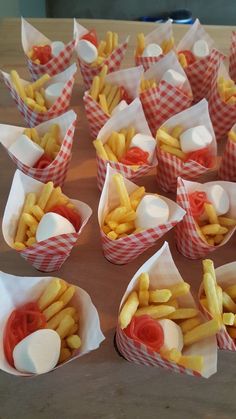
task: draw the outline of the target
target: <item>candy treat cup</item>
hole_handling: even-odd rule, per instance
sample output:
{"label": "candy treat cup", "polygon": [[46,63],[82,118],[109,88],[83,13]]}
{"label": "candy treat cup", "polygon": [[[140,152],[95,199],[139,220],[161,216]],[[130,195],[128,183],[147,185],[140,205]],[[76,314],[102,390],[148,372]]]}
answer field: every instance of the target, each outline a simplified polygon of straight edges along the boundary
{"label": "candy treat cup", "polygon": [[[11,275],[0,271],[0,302],[1,306],[0,323],[0,369],[12,375],[23,377],[34,377],[38,374],[32,374],[21,372],[10,365],[7,360],[4,352],[3,343],[4,331],[6,323],[13,310],[29,302],[37,301],[46,287],[52,279],[52,277],[23,277]],[[81,340],[81,345],[79,349],[75,350],[72,357],[68,360],[58,365],[54,369],[60,368],[67,363],[72,361],[98,348],[103,340],[105,339],[101,331],[99,318],[97,310],[88,294],[82,288],[75,286],[75,293],[70,303],[71,306],[75,308],[79,315],[79,333]]]}
{"label": "candy treat cup", "polygon": [[[146,120],[140,100],[137,98],[127,107],[110,118],[103,127],[98,134],[97,138],[100,139],[104,145],[112,132],[121,130],[123,128],[134,127],[136,132],[150,136],[152,135]],[[136,179],[148,173],[152,169],[156,167],[158,163],[155,155],[151,164],[140,165],[139,167],[134,170],[131,166],[117,162],[102,159],[101,157],[97,155],[97,182],[99,190],[103,189],[103,185],[105,180],[108,162],[110,166],[128,179]]]}
{"label": "candy treat cup", "polygon": [[[210,245],[199,236],[196,224],[191,210],[189,198],[189,194],[196,191],[201,191],[201,183],[187,181],[178,177],[177,196],[176,202],[186,211],[186,214],[181,222],[177,226],[175,231],[176,237],[176,244],[179,251],[182,254],[186,257],[192,259],[198,259],[203,258],[211,252],[215,251],[226,244],[234,233],[236,229],[236,226],[232,227],[227,234],[226,233],[221,243],[216,246],[214,245]],[[220,181],[206,182],[204,185],[212,185],[216,184],[222,186],[228,194],[230,203],[230,209],[227,217],[235,219],[236,217],[236,184],[232,182]]]}
{"label": "candy treat cup", "polygon": [[[170,371],[193,376],[208,378],[217,371],[217,345],[215,336],[206,338],[183,349],[182,355],[203,356],[203,368],[201,372],[190,369],[176,363],[163,358],[159,353],[154,351],[143,343],[138,342],[127,336],[118,324],[117,326],[116,335],[116,341],[117,347],[120,353],[127,361],[147,366],[160,367]],[[163,246],[149,259],[144,263],[134,275],[129,284],[122,299],[119,310],[119,312],[128,295],[133,291],[138,290],[138,279],[141,273],[145,272],[149,274],[150,285],[150,289],[163,288],[167,288],[174,285],[180,284],[183,280],[174,262],[167,241]],[[186,295],[179,298],[185,307],[196,308],[196,304],[190,292]]]}
{"label": "candy treat cup", "polygon": [[52,57],[48,63],[44,64],[38,64],[33,61],[29,58],[27,54],[33,46],[38,45],[51,45],[52,41],[46,37],[33,26],[26,21],[25,19],[21,18],[21,31],[22,45],[25,55],[27,62],[28,68],[31,74],[33,80],[37,79],[41,76],[46,73],[52,76],[56,75],[64,70],[68,67],[74,50],[75,44],[75,39],[66,44],[63,50],[60,51],[58,55]]}
{"label": "candy treat cup", "polygon": [[236,32],[232,32],[231,41],[230,51],[229,62],[229,72],[230,76],[234,81],[236,84]]}
{"label": "candy treat cup", "polygon": [[[150,88],[140,93],[140,98],[148,123],[153,135],[156,136],[156,130],[168,119],[172,116],[190,107],[193,99],[192,92],[190,84],[182,67],[178,61],[176,54],[172,51],[161,58],[157,63],[152,65],[144,74],[144,79],[148,80],[153,79],[156,81],[157,87]],[[169,68],[173,70],[185,77],[185,81],[181,89],[174,86],[161,79]]]}
{"label": "candy treat cup", "polygon": [[166,152],[157,147],[157,158],[158,160],[157,175],[156,179],[158,184],[164,191],[169,192],[169,191],[176,192],[177,182],[178,175],[189,180],[196,179],[201,175],[213,169],[213,165],[215,165],[217,150],[217,145],[213,128],[208,111],[208,102],[204,99],[197,104],[173,116],[164,123],[160,128],[169,128],[171,129],[178,125],[183,126],[185,130],[200,125],[204,125],[211,134],[213,140],[209,146],[209,150],[211,154],[212,162],[212,167],[206,167],[197,162],[198,161],[190,160],[184,161],[172,154]]}
{"label": "candy treat cup", "polygon": [[[162,47],[163,43],[163,42],[171,40],[173,38],[172,21],[169,19],[168,21],[160,25],[154,30],[152,32],[145,36],[145,46],[146,46],[152,43],[157,44]],[[143,66],[146,71],[152,64],[153,64],[159,61],[163,56],[163,54],[160,55],[156,57],[155,56],[151,57],[144,57],[135,55],[135,62],[136,66],[141,65]]]}
{"label": "candy treat cup", "polygon": [[[114,208],[116,208],[119,204],[119,199],[112,176],[117,173],[108,164],[106,177],[103,189],[101,195],[98,208],[98,224],[99,222],[103,252],[106,259],[115,264],[125,264],[131,262],[147,249],[155,245],[158,239],[159,239],[177,224],[184,217],[185,211],[181,208],[173,201],[161,195],[160,198],[166,202],[169,208],[169,218],[166,224],[162,224],[157,227],[144,230],[138,233],[134,233],[118,239],[116,240],[112,240],[106,236],[102,229],[105,216]],[[138,188],[136,184],[124,178],[125,185],[129,194]]]}
{"label": "candy treat cup", "polygon": [[[125,89],[131,101],[138,97],[139,93],[139,89],[141,78],[143,74],[143,66],[120,70],[107,74],[105,78],[105,82]],[[104,112],[99,103],[91,97],[90,91],[85,91],[83,99],[85,107],[86,115],[89,125],[91,135],[96,138],[98,133],[105,124],[110,117],[110,115]]]}
{"label": "candy treat cup", "polygon": [[[59,82],[64,83],[64,87],[60,96],[55,101],[51,107],[45,112],[37,112],[30,108],[23,100],[19,95],[14,86],[8,73],[1,71],[4,82],[9,89],[10,93],[16,104],[20,112],[23,116],[28,126],[33,127],[43,122],[58,116],[65,112],[68,108],[70,104],[75,77],[77,69],[76,64],[74,63],[64,71],[52,77],[44,86],[47,87],[52,84]],[[31,83],[22,79],[20,79],[23,87]]]}
{"label": "candy treat cup", "polygon": [[[119,69],[126,53],[129,40],[128,36],[125,41],[117,46],[108,57],[104,60],[102,64],[95,67],[91,66],[91,65],[84,62],[77,56],[80,69],[86,90],[90,88],[94,76],[98,75],[105,64],[108,66],[108,73],[113,72]],[[88,29],[87,29],[81,25],[74,19],[74,37],[76,40],[76,45],[82,36],[88,33]]]}
{"label": "candy treat cup", "polygon": [[[228,137],[224,151],[221,160],[218,174],[221,179],[229,181],[236,182],[236,142],[231,140],[230,137]],[[230,129],[234,132],[236,132],[236,124]]]}
{"label": "candy treat cup", "polygon": [[199,40],[204,40],[207,42],[210,52],[210,54],[206,57],[198,59],[194,62],[186,67],[185,71],[190,82],[193,93],[194,101],[196,103],[204,98],[208,98],[212,80],[215,76],[218,70],[220,63],[225,57],[224,55],[215,48],[213,39],[211,38],[200,23],[200,22],[197,18],[194,23],[187,32],[177,46],[177,52],[187,50],[191,50],[195,42]]}
{"label": "candy treat cup", "polygon": [[[69,256],[72,249],[75,246],[79,236],[82,232],[92,213],[91,208],[86,204],[78,200],[70,199],[71,203],[74,204],[81,217],[81,225],[78,231],[74,233],[62,234],[36,243],[17,252],[36,269],[43,272],[51,272],[59,269]],[[25,199],[27,193],[34,192],[38,198],[44,184],[28,176],[17,170],[14,176],[4,213],[2,223],[2,230],[5,241],[13,249],[14,240],[19,218],[20,216]]]}
{"label": "candy treat cup", "polygon": [[51,125],[58,124],[60,128],[61,145],[60,149],[55,158],[47,167],[41,169],[39,168],[30,167],[22,162],[9,151],[10,146],[12,145],[23,132],[25,128],[22,127],[0,124],[0,141],[10,157],[21,171],[25,174],[44,183],[52,180],[55,186],[62,186],[64,182],[72,155],[72,147],[75,128],[77,115],[71,110],[56,118],[54,118],[35,127],[39,135],[42,136],[49,130]]}

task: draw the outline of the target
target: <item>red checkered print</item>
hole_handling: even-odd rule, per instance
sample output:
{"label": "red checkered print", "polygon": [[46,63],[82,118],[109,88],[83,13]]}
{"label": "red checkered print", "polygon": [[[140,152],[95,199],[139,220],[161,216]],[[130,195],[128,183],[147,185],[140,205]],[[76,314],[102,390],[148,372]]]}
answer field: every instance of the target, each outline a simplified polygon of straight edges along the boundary
{"label": "red checkered print", "polygon": [[135,65],[137,66],[142,65],[145,71],[148,70],[151,65],[157,63],[160,59],[164,57],[164,55],[162,54],[157,57],[148,57],[136,56],[135,59]]}
{"label": "red checkered print", "polygon": [[187,94],[164,81],[161,81],[157,87],[149,89],[145,91],[140,94],[140,99],[150,128],[154,137],[155,137],[157,129],[168,119],[172,116],[190,107],[192,103],[192,97],[187,95]]}
{"label": "red checkered print", "polygon": [[109,118],[109,115],[108,115],[103,111],[101,107],[90,95],[88,91],[84,93],[84,95],[83,99],[85,107],[86,115],[88,122],[91,135],[95,138],[96,138],[99,132]]}
{"label": "red checkered print", "polygon": [[53,76],[61,72],[66,69],[69,65],[74,49],[76,40],[72,40],[72,41],[68,43],[62,51],[58,55],[54,57],[47,63],[43,65],[34,63],[31,59],[29,59],[27,55],[25,55],[27,62],[28,68],[31,74],[33,80],[36,80],[41,76],[47,73],[48,75]]}
{"label": "red checkered print", "polygon": [[227,181],[232,181],[236,182],[236,143],[228,138],[225,149],[223,154],[218,173],[220,178]]}
{"label": "red checkered print", "polygon": [[236,84],[236,32],[232,32],[231,43],[229,61],[229,72],[230,76],[234,81]]}
{"label": "red checkered print", "polygon": [[116,333],[116,344],[119,351],[122,356],[128,361],[147,366],[160,367],[174,372],[191,375],[192,376],[197,376],[201,377],[201,374],[199,372],[192,370],[186,368],[173,362],[163,359],[159,354],[155,352],[150,349],[145,345],[135,341],[127,336],[119,326],[117,326]]}

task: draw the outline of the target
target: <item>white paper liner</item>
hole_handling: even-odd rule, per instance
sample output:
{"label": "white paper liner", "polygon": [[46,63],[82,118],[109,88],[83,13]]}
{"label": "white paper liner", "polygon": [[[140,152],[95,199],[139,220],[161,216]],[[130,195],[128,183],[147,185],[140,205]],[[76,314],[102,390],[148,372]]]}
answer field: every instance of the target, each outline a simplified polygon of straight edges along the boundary
{"label": "white paper liner", "polygon": [[193,46],[194,43],[198,40],[204,40],[206,41],[208,45],[210,50],[214,47],[215,47],[215,43],[214,41],[205,30],[203,26],[201,24],[198,18],[197,18],[194,23],[185,34],[177,46],[177,51],[187,50],[191,50]]}

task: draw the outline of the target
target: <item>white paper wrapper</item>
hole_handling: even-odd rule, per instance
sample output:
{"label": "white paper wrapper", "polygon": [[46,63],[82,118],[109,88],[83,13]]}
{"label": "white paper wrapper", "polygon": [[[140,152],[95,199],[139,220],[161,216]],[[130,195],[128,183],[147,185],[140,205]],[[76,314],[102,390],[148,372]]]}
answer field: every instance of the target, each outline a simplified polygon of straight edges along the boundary
{"label": "white paper wrapper", "polygon": [[210,50],[214,47],[215,47],[215,43],[214,41],[205,30],[198,19],[196,19],[193,25],[191,25],[189,29],[185,34],[178,44],[177,47],[177,51],[186,50],[191,50],[193,46],[194,43],[198,40],[204,40],[206,41],[208,45]]}

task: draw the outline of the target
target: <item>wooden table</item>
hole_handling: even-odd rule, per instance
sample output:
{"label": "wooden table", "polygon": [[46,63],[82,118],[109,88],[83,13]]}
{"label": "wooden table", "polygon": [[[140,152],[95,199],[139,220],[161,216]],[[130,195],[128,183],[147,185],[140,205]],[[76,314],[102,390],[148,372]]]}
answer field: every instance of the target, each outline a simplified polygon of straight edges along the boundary
{"label": "wooden table", "polygon": [[[57,275],[85,289],[94,301],[100,315],[102,329],[106,338],[100,349],[49,374],[41,376],[36,379],[20,379],[0,372],[0,419],[64,418],[69,419],[79,418],[84,419],[169,419],[185,418],[224,419],[235,418],[236,354],[219,351],[218,373],[208,380],[175,374],[162,369],[142,367],[127,362],[118,356],[113,346],[113,340],[119,303],[128,282],[137,269],[167,240],[169,244],[177,266],[185,280],[191,283],[196,293],[201,279],[201,261],[189,261],[176,251],[173,230],[134,262],[124,266],[112,265],[104,258],[101,249],[97,217],[97,209],[99,194],[96,184],[96,171],[95,154],[91,142],[82,102],[83,86],[78,72],[72,100],[72,107],[78,114],[79,118],[73,146],[73,157],[63,191],[70,197],[77,198],[89,204],[94,212],[91,220],[79,240],[78,245]],[[18,70],[21,76],[27,78],[26,65],[21,46],[20,33],[20,21],[16,19],[7,19],[0,22],[0,68],[8,71],[14,68]],[[121,35],[132,34],[129,47],[123,66],[132,66],[135,36],[140,30],[148,34],[156,25],[136,22],[102,21],[93,21],[85,20],[81,23],[90,28],[96,27],[100,37],[109,29],[116,31]],[[37,275],[38,273],[15,252],[8,247],[1,236],[0,269],[5,272],[20,275]],[[67,41],[72,37],[73,23],[71,19],[32,19],[32,23],[51,39]],[[0,84],[0,123],[24,125],[24,121],[18,111],[5,86]],[[1,148],[0,158],[1,166],[1,215],[2,217],[15,169],[15,165]],[[206,28],[224,54],[228,52],[232,27],[210,27]],[[235,260],[236,234],[228,244],[212,254],[216,267]],[[145,185],[150,192],[158,192],[154,172],[137,183]],[[187,30],[187,26],[175,26],[174,31],[177,42]]]}

